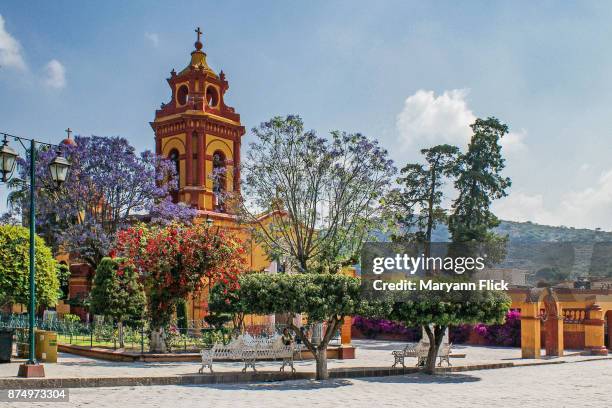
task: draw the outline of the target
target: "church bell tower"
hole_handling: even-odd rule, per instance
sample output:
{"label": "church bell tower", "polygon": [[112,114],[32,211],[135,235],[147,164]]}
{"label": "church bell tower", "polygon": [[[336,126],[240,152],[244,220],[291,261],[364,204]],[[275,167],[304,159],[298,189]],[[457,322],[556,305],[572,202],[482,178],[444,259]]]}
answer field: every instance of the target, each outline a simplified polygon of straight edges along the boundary
{"label": "church bell tower", "polygon": [[240,188],[240,159],[241,139],[245,131],[235,110],[225,104],[225,95],[230,86],[222,70],[218,75],[208,64],[201,40],[202,32],[199,27],[195,31],[198,37],[188,65],[178,73],[173,68],[167,81],[171,91],[171,99],[155,112],[155,120],[150,123],[155,133],[156,153],[170,159],[175,162],[179,179],[179,189],[172,194],[175,202],[183,202],[201,210],[221,213],[225,212],[223,197],[225,192],[238,192]]}

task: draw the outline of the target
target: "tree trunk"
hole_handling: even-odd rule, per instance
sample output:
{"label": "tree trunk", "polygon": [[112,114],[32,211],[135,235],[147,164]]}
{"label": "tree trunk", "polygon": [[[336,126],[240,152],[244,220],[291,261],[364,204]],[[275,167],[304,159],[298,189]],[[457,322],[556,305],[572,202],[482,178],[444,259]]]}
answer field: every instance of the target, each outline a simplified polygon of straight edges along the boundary
{"label": "tree trunk", "polygon": [[324,380],[329,379],[329,374],[327,366],[327,348],[332,336],[335,332],[342,324],[344,320],[344,316],[336,316],[327,321],[327,328],[319,344],[313,344],[306,336],[302,336],[300,329],[293,323],[292,319],[287,320],[287,326],[293,330],[296,336],[299,336],[308,349],[314,356],[316,363],[316,380]]}
{"label": "tree trunk", "polygon": [[122,321],[117,322],[118,334],[119,348],[123,349],[125,347],[124,336],[124,329]]}
{"label": "tree trunk", "polygon": [[154,353],[167,353],[167,348],[166,343],[164,337],[164,332],[163,328],[151,329],[150,342],[150,351]]}
{"label": "tree trunk", "polygon": [[437,359],[438,352],[444,337],[444,334],[446,330],[446,326],[433,325],[433,330],[428,326],[430,325],[425,325],[424,328],[428,337],[430,346],[428,352],[427,360],[425,368],[425,372],[428,374],[435,374],[436,363]]}
{"label": "tree trunk", "polygon": [[[431,255],[431,239],[433,227],[434,215],[434,208],[436,179],[436,175],[435,168],[431,167],[431,185],[430,194],[428,200],[427,226],[426,230],[425,245],[425,251],[424,256],[427,260]],[[432,271],[428,269],[426,271],[427,275],[430,275]]]}
{"label": "tree trunk", "polygon": [[325,380],[329,379],[329,374],[327,364],[327,345],[323,348],[317,346],[317,351],[315,355],[316,363],[316,380]]}

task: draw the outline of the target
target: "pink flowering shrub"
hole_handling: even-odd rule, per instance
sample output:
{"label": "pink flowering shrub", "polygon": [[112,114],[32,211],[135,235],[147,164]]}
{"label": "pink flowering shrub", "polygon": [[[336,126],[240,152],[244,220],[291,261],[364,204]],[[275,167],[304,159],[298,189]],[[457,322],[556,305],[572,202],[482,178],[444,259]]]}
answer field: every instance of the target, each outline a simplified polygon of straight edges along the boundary
{"label": "pink flowering shrub", "polygon": [[382,319],[370,319],[360,316],[355,316],[353,319],[353,326],[360,330],[367,338],[375,338],[382,334],[395,334],[405,336],[407,341],[417,340],[420,336],[420,330],[406,327],[402,324],[394,321]]}
{"label": "pink flowering shrub", "polygon": [[456,344],[466,342],[469,338],[471,332],[475,332],[479,336],[485,339],[488,345],[499,346],[520,346],[520,339],[521,335],[520,324],[520,312],[511,309],[506,315],[504,324],[486,325],[481,323],[474,325],[462,325],[451,328],[450,333],[451,341]]}

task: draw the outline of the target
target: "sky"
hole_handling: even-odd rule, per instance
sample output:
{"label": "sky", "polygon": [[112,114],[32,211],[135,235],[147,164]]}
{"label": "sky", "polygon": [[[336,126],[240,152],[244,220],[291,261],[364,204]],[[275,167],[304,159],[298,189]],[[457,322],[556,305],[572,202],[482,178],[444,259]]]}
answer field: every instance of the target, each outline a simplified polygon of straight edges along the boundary
{"label": "sky", "polygon": [[[171,2],[141,1],[119,2],[36,1],[0,3],[0,131],[52,142],[63,140],[67,126],[82,135],[124,136],[139,150],[154,149],[154,137],[149,124],[161,102],[168,102],[171,92],[165,80],[173,68],[180,70],[188,64],[198,26],[202,28],[209,65],[217,71],[223,69],[231,86],[225,102],[235,107],[248,130],[275,115],[300,114],[307,127],[323,134],[335,129],[363,133],[380,141],[400,167],[419,159],[419,150],[440,143],[453,143],[465,148],[470,136],[469,124],[477,117],[495,116],[511,127],[502,143],[512,184],[509,196],[494,203],[494,212],[503,219],[612,230],[612,126],[612,55],[609,44],[612,37],[612,4],[608,2],[514,1],[510,2],[336,1],[197,1]],[[0,210],[4,210],[6,191],[0,188]],[[248,131],[243,146],[253,140]]]}

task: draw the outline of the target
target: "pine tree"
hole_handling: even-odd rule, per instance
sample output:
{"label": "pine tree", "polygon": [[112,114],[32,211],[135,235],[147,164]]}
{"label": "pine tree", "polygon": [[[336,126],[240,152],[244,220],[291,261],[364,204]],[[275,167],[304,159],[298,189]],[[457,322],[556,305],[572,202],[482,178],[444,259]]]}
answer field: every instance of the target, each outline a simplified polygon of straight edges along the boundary
{"label": "pine tree", "polygon": [[452,206],[453,212],[449,218],[449,230],[453,242],[457,243],[489,241],[496,238],[489,230],[498,226],[500,221],[493,213],[490,208],[492,201],[506,196],[511,183],[510,179],[501,175],[505,162],[501,150],[500,140],[508,131],[508,126],[493,117],[485,119],[478,119],[471,126],[474,133],[466,153],[460,156],[456,172],[455,187],[459,194]]}
{"label": "pine tree", "polygon": [[453,175],[459,150],[456,146],[445,144],[421,150],[427,164],[409,163],[401,171],[401,177],[396,180],[402,187],[394,190],[388,196],[386,201],[388,209],[394,222],[401,228],[401,232],[393,237],[396,240],[425,243],[425,255],[429,256],[429,249],[433,231],[439,223],[446,223],[447,214],[445,209],[441,206],[444,197],[442,189],[444,182]]}

